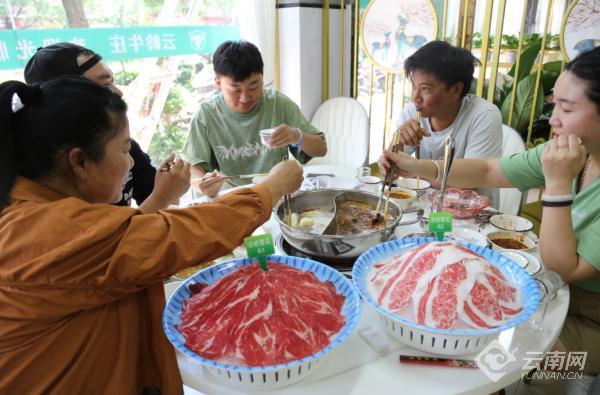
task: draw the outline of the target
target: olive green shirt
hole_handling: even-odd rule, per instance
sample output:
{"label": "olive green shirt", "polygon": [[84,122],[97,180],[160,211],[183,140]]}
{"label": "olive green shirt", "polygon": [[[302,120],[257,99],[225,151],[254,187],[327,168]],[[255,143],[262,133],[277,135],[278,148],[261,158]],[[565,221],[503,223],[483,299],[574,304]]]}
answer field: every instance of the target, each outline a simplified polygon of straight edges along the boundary
{"label": "olive green shirt", "polygon": [[[285,95],[276,91],[264,89],[262,98],[250,113],[236,113],[227,106],[221,93],[201,105],[199,110],[192,121],[188,137],[183,150],[184,155],[192,165],[199,165],[207,171],[219,170],[223,175],[238,175],[268,172],[274,165],[282,161],[283,157],[290,152],[302,165],[312,158],[294,146],[271,149],[262,144],[259,135],[260,130],[276,127],[282,124],[298,128],[304,133],[315,134],[325,139],[324,134],[311,125],[306,119],[297,105]],[[234,179],[232,183],[237,186],[250,183],[251,179]]]}
{"label": "olive green shirt", "polygon": [[[574,232],[577,243],[577,253],[598,270],[600,270],[600,202],[600,177],[597,177],[577,194],[571,209],[571,214]],[[525,152],[502,158],[500,164],[503,172],[513,185],[522,191],[529,189],[543,186],[545,182],[541,162],[542,152],[546,144],[542,144]],[[600,279],[594,278],[581,281],[574,285],[595,293],[600,293]],[[576,190],[576,179],[573,179],[573,194]]]}

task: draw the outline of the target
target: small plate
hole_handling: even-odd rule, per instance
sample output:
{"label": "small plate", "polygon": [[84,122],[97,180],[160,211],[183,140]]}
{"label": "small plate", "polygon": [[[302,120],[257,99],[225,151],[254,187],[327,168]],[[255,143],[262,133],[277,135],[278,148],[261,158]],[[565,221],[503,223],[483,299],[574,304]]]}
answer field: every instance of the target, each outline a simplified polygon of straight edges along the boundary
{"label": "small plate", "polygon": [[518,216],[502,214],[498,214],[500,215],[495,215],[490,218],[490,223],[498,229],[511,231],[524,232],[532,230],[534,226],[532,222],[525,218]]}
{"label": "small plate", "polygon": [[455,227],[450,234],[447,235],[447,238],[462,242],[466,242],[475,244],[481,246],[485,247],[488,245],[486,237],[482,234],[474,230],[468,228],[462,227]]}
{"label": "small plate", "polygon": [[542,266],[540,260],[533,255],[527,252],[510,250],[505,250],[500,253],[513,261],[523,268],[526,272],[533,276],[537,274],[542,270]]}

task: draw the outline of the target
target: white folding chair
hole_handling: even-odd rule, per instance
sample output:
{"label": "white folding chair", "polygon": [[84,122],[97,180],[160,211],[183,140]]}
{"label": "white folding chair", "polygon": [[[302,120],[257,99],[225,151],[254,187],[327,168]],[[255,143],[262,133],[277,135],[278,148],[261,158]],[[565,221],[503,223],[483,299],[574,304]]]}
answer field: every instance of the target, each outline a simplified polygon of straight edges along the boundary
{"label": "white folding chair", "polygon": [[[500,200],[498,209],[502,212],[508,214],[517,215],[520,211],[523,196],[522,192],[515,188],[501,188],[499,191],[499,198]],[[505,156],[523,152],[527,149],[519,133],[509,126],[503,124],[502,129],[503,133],[502,148],[502,155]]]}
{"label": "white folding chair", "polygon": [[325,101],[314,114],[311,123],[326,135],[328,151],[324,157],[314,158],[304,168],[326,170],[328,166],[340,176],[354,176],[356,168],[362,166],[366,163],[369,146],[369,128],[368,115],[364,108],[357,100],[346,97],[339,97]]}

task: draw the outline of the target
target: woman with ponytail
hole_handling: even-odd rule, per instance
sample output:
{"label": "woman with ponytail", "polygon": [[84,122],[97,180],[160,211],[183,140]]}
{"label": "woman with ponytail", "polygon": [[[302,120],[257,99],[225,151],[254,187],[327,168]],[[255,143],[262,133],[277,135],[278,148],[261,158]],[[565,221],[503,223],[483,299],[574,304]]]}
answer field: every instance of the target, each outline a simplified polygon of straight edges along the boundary
{"label": "woman with ponytail", "polygon": [[[163,210],[153,214],[143,214],[141,210],[109,204],[120,200],[132,164],[126,105],[116,93],[82,77],[70,76],[31,86],[12,81],[0,85],[0,370],[0,394],[181,394],[183,390],[174,351],[162,331],[161,314],[164,303],[163,279],[186,267],[224,255],[269,218],[273,205],[283,194],[295,191],[302,181],[301,169],[293,160],[276,165],[262,184],[238,190],[209,203],[185,209]],[[173,166],[179,169],[190,165],[178,160]]]}

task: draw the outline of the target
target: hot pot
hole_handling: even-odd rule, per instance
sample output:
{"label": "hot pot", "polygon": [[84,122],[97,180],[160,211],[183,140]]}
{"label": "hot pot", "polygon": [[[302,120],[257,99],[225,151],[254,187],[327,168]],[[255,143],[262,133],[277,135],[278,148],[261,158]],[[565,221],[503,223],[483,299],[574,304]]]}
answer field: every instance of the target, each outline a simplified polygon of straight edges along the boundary
{"label": "hot pot", "polygon": [[[279,225],[284,238],[294,247],[310,255],[332,258],[349,258],[358,256],[371,247],[386,241],[391,238],[402,216],[402,211],[398,205],[390,200],[387,213],[395,219],[385,227],[359,234],[347,235],[318,234],[290,227],[284,221],[284,206],[282,198],[274,210],[275,218]],[[345,199],[377,206],[379,195],[370,192],[342,189],[320,189],[295,194],[290,198],[291,212],[298,212],[316,209],[333,210],[335,197],[342,193]]]}

